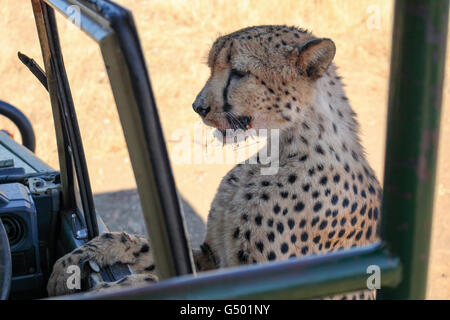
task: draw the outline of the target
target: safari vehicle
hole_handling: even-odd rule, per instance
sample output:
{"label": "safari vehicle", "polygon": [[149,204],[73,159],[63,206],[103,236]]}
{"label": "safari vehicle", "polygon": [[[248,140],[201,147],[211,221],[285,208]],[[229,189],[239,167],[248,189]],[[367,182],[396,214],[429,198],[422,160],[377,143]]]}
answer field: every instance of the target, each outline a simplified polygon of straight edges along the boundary
{"label": "safari vehicle", "polygon": [[[448,23],[449,1],[396,0],[395,12],[384,186],[383,213],[380,244],[318,256],[311,256],[273,263],[196,274],[179,199],[176,190],[146,66],[132,14],[124,8],[106,0],[31,0],[44,62],[44,72],[35,62],[24,55],[20,58],[49,92],[57,137],[60,171],[56,172],[4,133],[0,134],[0,216],[6,231],[0,226],[0,297],[12,299],[44,298],[46,283],[53,264],[57,258],[80,246],[107,229],[95,209],[75,111],[61,53],[55,17],[55,9],[68,18],[69,7],[76,5],[80,13],[79,27],[100,46],[126,140],[157,267],[161,281],[148,287],[126,288],[121,292],[65,296],[70,299],[84,298],[199,299],[257,298],[288,299],[312,298],[366,288],[369,266],[377,266],[381,272],[379,299],[423,299],[425,295],[432,213],[444,65]],[[124,265],[114,265],[98,271],[104,281],[115,281],[131,271]],[[83,289],[89,289],[89,283],[83,283]],[[430,133],[435,139],[426,140]]]}

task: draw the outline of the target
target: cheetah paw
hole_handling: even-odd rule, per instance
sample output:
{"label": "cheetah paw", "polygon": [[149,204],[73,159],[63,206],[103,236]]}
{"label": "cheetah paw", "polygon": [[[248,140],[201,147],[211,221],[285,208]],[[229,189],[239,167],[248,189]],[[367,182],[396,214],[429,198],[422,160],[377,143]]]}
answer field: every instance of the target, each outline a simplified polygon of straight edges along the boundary
{"label": "cheetah paw", "polygon": [[84,284],[91,271],[97,272],[103,267],[112,265],[118,262],[125,264],[134,265],[138,267],[142,265],[152,265],[153,260],[151,256],[149,245],[147,239],[131,235],[124,232],[107,232],[93,239],[84,245],[67,254],[56,261],[47,285],[47,289],[49,296],[54,296],[74,293],[82,291],[82,284]]}

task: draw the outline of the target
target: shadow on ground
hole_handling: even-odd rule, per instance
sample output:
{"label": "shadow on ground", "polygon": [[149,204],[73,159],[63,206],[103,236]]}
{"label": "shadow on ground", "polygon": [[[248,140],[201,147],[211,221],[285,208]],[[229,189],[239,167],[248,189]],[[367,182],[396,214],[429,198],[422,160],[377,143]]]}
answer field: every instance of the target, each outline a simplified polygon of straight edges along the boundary
{"label": "shadow on ground", "polygon": [[[123,190],[115,192],[103,193],[94,195],[95,206],[97,211],[100,215],[110,231],[125,231],[132,234],[136,234],[147,235],[144,219],[138,193],[136,189],[130,190]],[[198,247],[201,243],[205,234],[205,225],[202,219],[184,199],[180,196],[182,204],[184,215],[192,247]]]}

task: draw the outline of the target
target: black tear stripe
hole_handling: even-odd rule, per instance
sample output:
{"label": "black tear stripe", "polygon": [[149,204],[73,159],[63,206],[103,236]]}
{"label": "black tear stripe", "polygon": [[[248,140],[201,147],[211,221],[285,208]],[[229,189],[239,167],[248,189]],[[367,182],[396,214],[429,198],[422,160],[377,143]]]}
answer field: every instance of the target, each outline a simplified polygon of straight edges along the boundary
{"label": "black tear stripe", "polygon": [[226,119],[229,124],[235,129],[239,129],[246,130],[250,124],[251,120],[251,116],[237,116],[233,114],[229,113],[233,107],[232,105],[228,103],[228,99],[227,98],[229,86],[234,75],[235,76],[242,77],[235,72],[237,71],[231,70],[228,77],[226,85],[223,90],[223,99],[224,103],[222,108],[225,113],[226,111]]}
{"label": "black tear stripe", "polygon": [[224,103],[222,108],[224,112],[228,112],[232,109],[232,105],[228,103],[227,98],[229,85],[230,85],[233,74],[233,73],[234,72],[230,71],[227,81],[225,88],[224,86],[223,95],[223,99]]}

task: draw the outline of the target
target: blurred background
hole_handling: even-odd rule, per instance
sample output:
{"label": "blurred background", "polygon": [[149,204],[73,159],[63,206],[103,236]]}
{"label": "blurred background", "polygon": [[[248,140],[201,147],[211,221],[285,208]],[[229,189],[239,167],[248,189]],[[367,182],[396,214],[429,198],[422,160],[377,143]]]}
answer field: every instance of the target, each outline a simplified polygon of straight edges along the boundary
{"label": "blurred background", "polygon": [[[362,142],[367,152],[367,156],[379,179],[383,180],[384,152],[393,6],[393,0],[284,0],[280,1],[262,0],[115,0],[133,11],[155,94],[169,154],[171,156],[182,138],[175,131],[185,129],[189,134],[199,119],[190,106],[210,73],[205,63],[209,48],[217,37],[247,26],[266,24],[288,24],[310,29],[315,35],[333,39],[338,47],[335,62],[346,86],[347,94],[360,122]],[[145,233],[133,173],[107,76],[97,45],[64,19],[58,15],[61,44],[84,144],[97,209],[112,230],[123,230],[136,233]],[[31,120],[37,136],[37,155],[53,167],[58,168],[57,152],[50,103],[48,93],[27,69],[17,60],[17,51],[23,52],[43,65],[30,1],[2,0],[0,7],[0,98],[20,108]],[[427,297],[433,299],[450,299],[450,216],[446,208],[450,208],[450,116],[449,103],[450,83],[446,81],[444,95],[432,244]],[[193,164],[172,163],[177,187],[183,200],[192,242],[196,246],[201,242],[204,232],[204,225],[212,199],[221,179],[233,165]],[[0,117],[0,128],[9,130],[20,140],[18,131],[6,120]],[[450,69],[448,49],[446,75]],[[195,144],[191,133],[188,138]]]}

